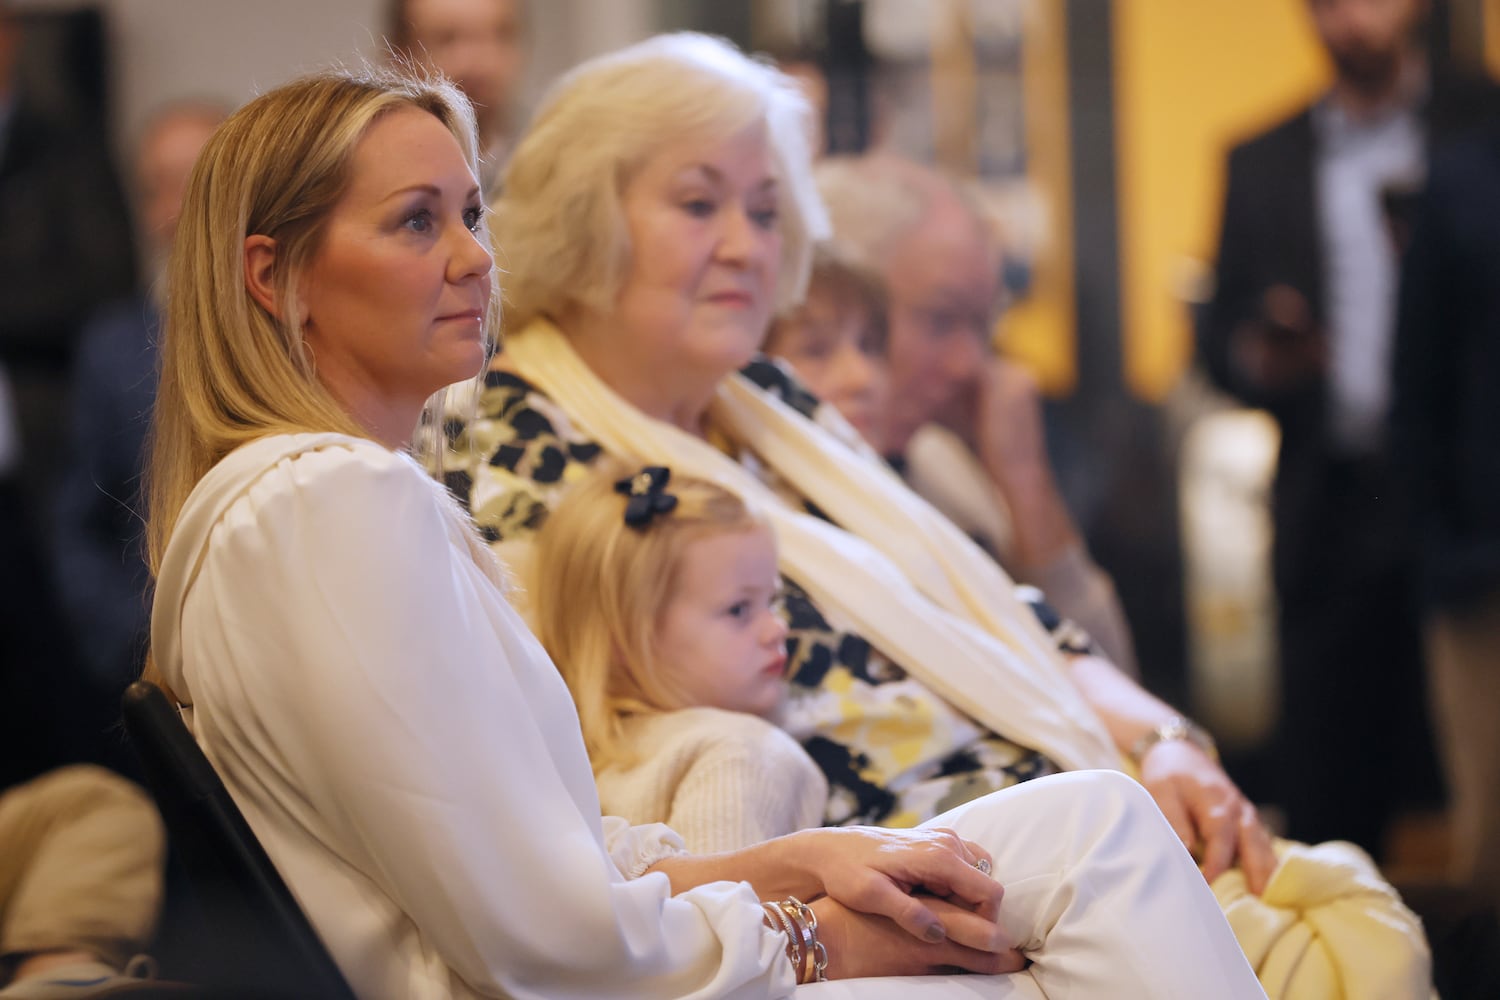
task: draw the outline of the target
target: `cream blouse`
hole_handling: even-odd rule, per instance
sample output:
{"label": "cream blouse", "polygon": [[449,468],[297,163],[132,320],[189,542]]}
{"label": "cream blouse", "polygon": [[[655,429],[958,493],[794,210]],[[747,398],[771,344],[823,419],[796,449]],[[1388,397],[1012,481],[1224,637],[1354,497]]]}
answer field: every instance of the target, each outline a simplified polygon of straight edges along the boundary
{"label": "cream blouse", "polygon": [[794,989],[781,935],[767,928],[748,884],[712,883],[672,897],[666,876],[640,871],[682,845],[670,829],[602,819],[573,704],[561,678],[471,550],[461,514],[413,461],[367,440],[324,434],[268,437],[234,451],[198,484],[176,525],[156,589],[152,636],[156,662],[181,700],[193,733],[356,992],[363,997],[783,997]]}

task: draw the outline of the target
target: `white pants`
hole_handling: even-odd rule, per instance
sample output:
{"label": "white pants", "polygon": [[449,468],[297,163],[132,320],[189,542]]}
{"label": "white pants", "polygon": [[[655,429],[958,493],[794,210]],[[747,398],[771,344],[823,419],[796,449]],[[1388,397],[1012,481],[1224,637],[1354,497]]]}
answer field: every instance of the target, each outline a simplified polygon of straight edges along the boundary
{"label": "white pants", "polygon": [[995,877],[1005,888],[1000,920],[1032,964],[1023,972],[1000,976],[945,976],[850,980],[800,987],[797,1000],[926,1000],[930,998],[984,998],[988,1000],[1078,1000],[1103,997],[1112,1000],[1235,1000],[1266,997],[1206,882],[1147,792],[1128,776],[1112,771],[1079,771],[1036,780],[972,801],[923,825],[950,827],[992,853]]}

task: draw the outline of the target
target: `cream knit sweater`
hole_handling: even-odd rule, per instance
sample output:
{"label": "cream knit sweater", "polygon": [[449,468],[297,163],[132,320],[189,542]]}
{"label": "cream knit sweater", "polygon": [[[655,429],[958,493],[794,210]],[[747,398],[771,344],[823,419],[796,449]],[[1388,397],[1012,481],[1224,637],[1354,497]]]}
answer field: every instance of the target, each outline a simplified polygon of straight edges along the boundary
{"label": "cream knit sweater", "polygon": [[672,712],[635,716],[626,721],[626,742],[635,759],[627,767],[611,767],[595,776],[603,812],[634,823],[663,822],[682,836],[690,852],[705,853],[733,850],[822,823],[828,793],[825,777],[797,742],[773,724],[754,716],[712,708],[692,708]]}

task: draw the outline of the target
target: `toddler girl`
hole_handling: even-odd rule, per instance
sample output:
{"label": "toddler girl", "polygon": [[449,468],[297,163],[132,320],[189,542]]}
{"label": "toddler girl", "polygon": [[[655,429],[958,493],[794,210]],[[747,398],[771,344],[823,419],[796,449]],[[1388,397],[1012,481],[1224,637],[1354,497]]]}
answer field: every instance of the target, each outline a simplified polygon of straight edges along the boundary
{"label": "toddler girl", "polygon": [[772,722],[785,694],[786,628],[780,614],[776,545],[769,525],[734,494],[704,479],[670,479],[666,468],[652,467],[618,481],[609,471],[574,490],[558,507],[538,537],[531,590],[537,632],[573,693],[605,814],[668,823],[696,853],[729,850],[821,823],[827,796],[826,780],[802,747]]}

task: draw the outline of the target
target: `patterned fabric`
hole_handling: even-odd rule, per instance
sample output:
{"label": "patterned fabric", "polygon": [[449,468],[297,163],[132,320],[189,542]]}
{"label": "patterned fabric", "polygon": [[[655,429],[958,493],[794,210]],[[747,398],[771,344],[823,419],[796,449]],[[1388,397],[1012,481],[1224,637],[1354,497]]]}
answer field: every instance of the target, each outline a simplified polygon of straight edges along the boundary
{"label": "patterned fabric", "polygon": [[[1058,770],[1050,759],[980,728],[854,634],[829,621],[795,582],[784,580],[789,624],[788,654],[791,691],[781,724],[801,742],[829,780],[830,798],[824,822],[912,826],[977,796]],[[486,538],[495,543],[522,541],[536,531],[564,492],[585,476],[602,449],[582,435],[553,401],[513,373],[489,372],[472,421],[449,423],[449,448],[447,485],[469,507]],[[782,369],[769,362],[756,362],[745,372],[759,383],[769,380],[784,400],[806,414],[819,404]],[[747,452],[740,460],[788,502],[822,516]],[[1038,602],[1032,605],[1055,635],[1073,628]]]}
{"label": "patterned fabric", "polygon": [[[831,427],[820,418],[827,410],[816,397],[801,384],[790,369],[776,360],[763,356],[743,368],[739,373],[757,386],[775,395],[783,402],[803,416],[837,432],[837,428]],[[1060,651],[1072,655],[1100,655],[1099,647],[1090,632],[1075,621],[1064,617],[1047,602],[1042,590],[1028,584],[1016,586],[1017,598],[1031,608]],[[974,537],[975,542],[993,557],[995,553],[982,538]],[[801,506],[810,512],[823,516],[811,503],[803,502]],[[863,440],[857,440],[857,446],[864,447]],[[854,433],[845,423],[845,428]]]}

